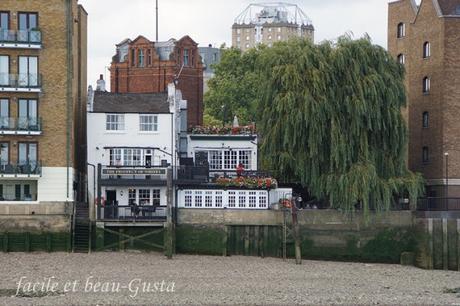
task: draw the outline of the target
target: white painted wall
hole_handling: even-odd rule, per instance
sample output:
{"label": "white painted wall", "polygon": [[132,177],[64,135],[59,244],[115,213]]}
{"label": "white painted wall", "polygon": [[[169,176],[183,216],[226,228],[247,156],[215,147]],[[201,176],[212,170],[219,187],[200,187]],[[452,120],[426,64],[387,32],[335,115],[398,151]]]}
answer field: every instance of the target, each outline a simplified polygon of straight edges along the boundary
{"label": "white painted wall", "polygon": [[[139,114],[124,114],[125,126],[125,131],[106,131],[106,113],[88,113],[87,119],[88,135],[88,162],[96,165],[100,163],[104,165],[109,165],[110,159],[109,150],[103,147],[154,147],[159,148],[171,154],[172,141],[171,136],[171,114],[158,114],[158,132],[148,132],[140,131],[139,124]],[[171,163],[171,156],[165,153],[155,150],[154,163],[164,159]]]}
{"label": "white painted wall", "polygon": [[[76,172],[73,168],[69,168],[69,180],[67,181],[67,167],[42,167],[42,176],[38,180],[38,202],[57,202],[74,201],[74,195],[73,186],[74,176]],[[69,196],[67,196],[67,186],[69,191]]]}

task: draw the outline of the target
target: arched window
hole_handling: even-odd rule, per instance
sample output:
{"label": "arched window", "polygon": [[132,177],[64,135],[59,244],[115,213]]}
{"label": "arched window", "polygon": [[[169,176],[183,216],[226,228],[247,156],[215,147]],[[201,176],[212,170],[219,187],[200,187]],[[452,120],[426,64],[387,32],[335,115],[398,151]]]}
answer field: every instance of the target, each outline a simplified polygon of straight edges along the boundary
{"label": "arched window", "polygon": [[423,58],[429,58],[431,55],[431,46],[429,42],[425,42],[423,45]]}
{"label": "arched window", "polygon": [[402,65],[406,64],[405,63],[405,55],[403,54],[399,54],[397,58],[398,63]]}
{"label": "arched window", "polygon": [[429,77],[425,77],[423,80],[423,93],[428,93],[430,92],[431,82]]}
{"label": "arched window", "polygon": [[401,23],[398,24],[397,29],[397,36],[398,38],[402,38],[406,36],[405,28],[405,24],[401,22]]}
{"label": "arched window", "polygon": [[144,67],[144,52],[141,48],[138,52],[138,66],[140,67]]}
{"label": "arched window", "polygon": [[428,128],[429,126],[429,113],[427,112],[423,112],[423,118],[422,120],[423,128]]}
{"label": "arched window", "polygon": [[429,148],[426,146],[424,146],[422,150],[422,159],[423,163],[428,163],[429,161]]}

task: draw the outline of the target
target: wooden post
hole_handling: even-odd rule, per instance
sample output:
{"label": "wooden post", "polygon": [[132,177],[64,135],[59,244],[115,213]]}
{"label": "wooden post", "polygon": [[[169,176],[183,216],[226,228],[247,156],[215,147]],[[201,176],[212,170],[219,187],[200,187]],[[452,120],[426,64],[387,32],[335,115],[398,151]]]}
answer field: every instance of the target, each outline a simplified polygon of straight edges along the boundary
{"label": "wooden post", "polygon": [[8,232],[5,232],[3,238],[3,250],[5,253],[8,252],[9,238],[8,240],[9,236],[8,238]]}
{"label": "wooden post", "polygon": [[460,271],[460,219],[457,219],[457,261],[458,271]]}
{"label": "wooden post", "polygon": [[46,246],[47,252],[51,252],[52,250],[51,234],[48,232],[46,235]]}
{"label": "wooden post", "polygon": [[249,233],[250,229],[249,226],[245,226],[244,243],[244,255],[247,256],[249,255]]}
{"label": "wooden post", "polygon": [[228,226],[224,225],[224,235],[222,240],[223,252],[223,256],[226,257],[228,253],[227,249],[228,241]]}
{"label": "wooden post", "polygon": [[31,248],[30,238],[30,234],[31,233],[27,232],[25,234],[25,252],[30,252]]}
{"label": "wooden post", "polygon": [[264,226],[263,242],[261,243],[263,244],[262,249],[262,257],[265,257],[267,253],[267,248],[269,236],[269,228],[268,226]]}
{"label": "wooden post", "polygon": [[104,238],[105,234],[104,231],[104,223],[102,222],[96,222],[96,250],[101,250],[103,249],[105,245]]}
{"label": "wooden post", "polygon": [[261,250],[261,240],[259,226],[256,226],[255,229],[255,244],[256,252],[257,256],[260,256]]}
{"label": "wooden post", "polygon": [[[119,242],[119,247],[118,245],[119,251],[125,251],[125,243],[123,242],[125,238],[124,238],[123,234],[125,233],[125,229],[124,228],[120,228],[119,230],[121,235],[118,236]],[[130,247],[132,247],[131,242],[132,244],[132,240],[130,236]]]}
{"label": "wooden post", "polygon": [[444,270],[448,270],[448,227],[447,218],[443,218],[442,220],[443,236],[443,268]]}
{"label": "wooden post", "polygon": [[168,167],[167,172],[167,215],[165,245],[165,252],[168,259],[172,259],[173,249],[173,216],[172,214],[173,198],[172,191],[173,193],[172,179],[173,181],[172,173],[172,169]]}
{"label": "wooden post", "polygon": [[297,209],[295,201],[293,197],[291,206],[293,229],[293,233],[295,244],[295,252],[296,264],[300,265],[302,263],[301,258],[301,243],[300,234],[297,215]]}
{"label": "wooden post", "polygon": [[434,263],[434,254],[433,235],[433,220],[434,219],[430,218],[428,220],[428,225],[429,243],[429,269],[433,269]]}

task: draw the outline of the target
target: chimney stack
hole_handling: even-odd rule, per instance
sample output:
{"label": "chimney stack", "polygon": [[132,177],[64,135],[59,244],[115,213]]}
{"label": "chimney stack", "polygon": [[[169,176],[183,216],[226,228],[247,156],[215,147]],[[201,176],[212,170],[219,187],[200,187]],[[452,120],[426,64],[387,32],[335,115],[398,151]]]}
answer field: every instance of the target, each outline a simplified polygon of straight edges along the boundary
{"label": "chimney stack", "polygon": [[96,91],[106,91],[105,81],[102,74],[101,73],[99,80],[98,79],[97,84]]}

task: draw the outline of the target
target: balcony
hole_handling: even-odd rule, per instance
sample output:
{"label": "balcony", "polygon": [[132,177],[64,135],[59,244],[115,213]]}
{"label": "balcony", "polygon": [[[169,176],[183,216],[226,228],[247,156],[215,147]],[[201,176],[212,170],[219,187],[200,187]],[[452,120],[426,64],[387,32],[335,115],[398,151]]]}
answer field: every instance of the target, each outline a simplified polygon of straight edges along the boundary
{"label": "balcony", "polygon": [[0,178],[8,178],[21,177],[25,178],[30,177],[41,177],[41,162],[27,163],[21,163],[17,164],[5,163],[0,164]]}
{"label": "balcony", "polygon": [[41,118],[17,117],[19,118],[5,117],[0,117],[0,135],[42,135],[42,122]]}
{"label": "balcony", "polygon": [[106,221],[130,221],[134,222],[139,221],[166,221],[166,207],[161,207],[157,205],[138,205],[134,204],[130,205],[119,205],[116,203],[107,203],[104,205],[97,205],[97,220]]}
{"label": "balcony", "polygon": [[41,74],[12,74],[0,73],[0,92],[32,92],[41,93]]}
{"label": "balcony", "polygon": [[42,49],[42,35],[40,30],[8,30],[0,29],[0,48],[33,49]]}

